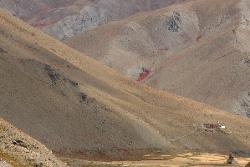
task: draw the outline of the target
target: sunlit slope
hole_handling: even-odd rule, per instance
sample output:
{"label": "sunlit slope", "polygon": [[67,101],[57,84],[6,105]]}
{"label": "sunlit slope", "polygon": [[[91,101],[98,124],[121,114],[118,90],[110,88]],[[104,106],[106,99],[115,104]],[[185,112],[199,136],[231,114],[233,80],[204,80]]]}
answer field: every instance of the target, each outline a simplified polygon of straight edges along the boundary
{"label": "sunlit slope", "polygon": [[[170,6],[156,11],[143,13],[138,14],[120,21],[111,23],[101,27],[88,31],[69,39],[66,43],[105,64],[136,80],[146,83],[153,87],[164,90],[202,102],[229,111],[246,116],[250,116],[250,98],[249,93],[250,87],[250,60],[249,47],[250,42],[248,37],[250,33],[249,22],[250,15],[249,12],[250,6],[248,0],[213,0],[209,1],[203,0],[196,0],[189,2]],[[151,73],[141,78],[140,76],[144,68]]]}
{"label": "sunlit slope", "polygon": [[[100,64],[81,53],[57,41],[17,19],[1,11],[0,16],[0,46],[1,50],[0,65],[1,91],[0,116],[48,146],[52,150],[60,154],[82,155],[89,156],[94,153],[101,155],[108,155],[113,158],[125,158],[129,154],[138,154],[156,149],[170,152],[188,150],[214,151],[218,152],[227,151],[235,151],[248,152],[250,144],[249,135],[250,122],[245,118],[239,117],[184,98],[175,96],[165,92],[157,91],[151,88],[139,84],[122,76],[113,70]],[[226,132],[217,131],[213,133],[207,132],[201,128],[204,123],[217,123],[221,123],[226,126]]]}

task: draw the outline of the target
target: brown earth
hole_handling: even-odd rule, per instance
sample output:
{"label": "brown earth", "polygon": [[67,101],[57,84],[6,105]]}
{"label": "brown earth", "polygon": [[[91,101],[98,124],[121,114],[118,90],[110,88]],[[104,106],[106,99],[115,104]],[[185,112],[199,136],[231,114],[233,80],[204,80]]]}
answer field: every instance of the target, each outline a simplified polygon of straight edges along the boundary
{"label": "brown earth", "polygon": [[138,79],[144,68],[151,72],[149,75],[143,76],[145,78],[142,82],[159,89],[165,90],[183,96],[191,98],[240,115],[250,116],[250,52],[249,48],[250,42],[248,37],[250,33],[250,12],[249,14],[250,5],[249,1],[245,0],[193,0],[193,1],[170,6],[156,11],[137,14],[123,20],[110,23],[92,30],[87,31],[70,39],[66,42],[69,46],[73,47],[81,51],[94,58],[100,62],[109,66],[138,81]]}
{"label": "brown earth", "polygon": [[[183,151],[230,152],[249,154],[250,148],[249,119],[234,115],[191,100],[164,92],[155,90],[124,77],[110,68],[102,65],[81,53],[67,46],[6,13],[1,10],[0,15],[0,88],[0,116],[41,142],[59,155],[86,158],[124,159],[133,158],[137,159],[143,154],[157,150],[170,153]],[[209,132],[203,127],[204,123],[219,123],[226,126],[225,130],[216,129]]]}

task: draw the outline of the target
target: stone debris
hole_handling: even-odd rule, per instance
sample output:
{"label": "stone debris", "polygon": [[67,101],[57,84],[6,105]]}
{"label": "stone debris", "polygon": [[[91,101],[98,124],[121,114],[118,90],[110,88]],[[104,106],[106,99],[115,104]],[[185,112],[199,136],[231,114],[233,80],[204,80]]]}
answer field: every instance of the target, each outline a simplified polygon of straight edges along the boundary
{"label": "stone debris", "polygon": [[21,140],[15,140],[11,143],[13,144],[24,148],[28,148],[27,144],[26,144]]}
{"label": "stone debris", "polygon": [[4,167],[23,166],[46,167],[66,167],[67,165],[62,162],[55,157],[52,153],[51,150],[49,150],[43,145],[37,141],[33,139],[11,125],[4,121],[5,120],[0,119],[0,129],[2,129],[2,131],[0,131],[0,167]]}
{"label": "stone debris", "polygon": [[181,16],[180,13],[176,12],[173,13],[173,14],[167,22],[168,28],[168,30],[174,32],[178,32],[180,28],[180,24],[182,23],[180,16]]}

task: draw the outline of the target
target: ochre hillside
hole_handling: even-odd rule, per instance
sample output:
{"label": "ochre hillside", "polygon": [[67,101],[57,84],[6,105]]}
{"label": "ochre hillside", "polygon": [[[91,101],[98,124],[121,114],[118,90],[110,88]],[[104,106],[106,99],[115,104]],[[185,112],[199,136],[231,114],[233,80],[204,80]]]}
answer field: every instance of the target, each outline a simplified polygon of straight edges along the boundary
{"label": "ochre hillside", "polygon": [[187,151],[226,152],[231,151],[245,153],[250,152],[250,138],[249,131],[250,123],[247,118],[231,114],[191,100],[156,90],[124,77],[110,68],[100,64],[94,60],[39,31],[1,10],[0,15],[0,98],[0,116],[44,144],[59,155],[65,155],[85,157],[106,158],[127,158],[131,155],[138,155],[157,150],[170,153]]}

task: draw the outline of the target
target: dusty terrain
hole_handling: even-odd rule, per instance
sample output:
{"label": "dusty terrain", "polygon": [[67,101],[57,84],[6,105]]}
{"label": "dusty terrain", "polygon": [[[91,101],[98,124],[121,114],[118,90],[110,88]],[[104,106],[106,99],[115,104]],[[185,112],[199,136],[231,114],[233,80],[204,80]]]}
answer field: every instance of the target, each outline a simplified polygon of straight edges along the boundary
{"label": "dusty terrain", "polygon": [[[249,155],[250,147],[250,123],[248,119],[243,117],[234,115],[191,100],[164,92],[155,90],[125,77],[108,67],[102,65],[92,59],[43,33],[6,13],[1,10],[0,15],[0,88],[1,99],[0,104],[0,116],[41,142],[59,156],[75,157],[93,159],[115,159],[119,160],[126,159],[140,159],[143,155],[157,150],[166,153],[182,152],[187,150],[192,151],[224,153],[234,152],[241,155]],[[204,128],[206,124],[224,125],[225,129],[215,128],[211,130]]]}
{"label": "dusty terrain", "polygon": [[126,17],[139,12],[152,10],[156,9],[175,3],[184,1],[186,0],[142,0],[138,1],[132,0],[22,0],[18,1],[12,0],[0,0],[0,7],[8,9],[12,13],[17,16],[34,26],[41,28],[46,32],[55,37],[62,40],[75,35],[81,32],[88,30],[115,20],[119,20]]}
{"label": "dusty terrain", "polygon": [[228,157],[229,156],[217,154],[202,153],[184,153],[186,154],[169,155],[149,154],[144,156],[144,160],[138,161],[120,161],[106,162],[88,161],[77,159],[70,159],[64,158],[63,160],[73,167],[79,167],[83,166],[90,167],[141,167],[181,167],[179,166],[192,167],[196,166],[199,167],[217,167],[215,166],[225,167],[229,166],[234,167],[245,167],[245,166],[250,159],[250,158],[240,157],[236,157],[235,159],[235,163],[231,165],[226,164]]}
{"label": "dusty terrain", "polygon": [[14,127],[3,120],[1,118],[0,123],[0,167],[66,167],[66,164],[58,160],[57,159],[46,147],[41,144]]}
{"label": "dusty terrain", "polygon": [[156,11],[141,13],[132,16],[121,21],[113,22],[85,32],[72,38],[67,40],[67,44],[81,51],[103,63],[142,83],[183,96],[241,115],[250,116],[250,70],[249,66],[250,58],[250,51],[249,49],[250,41],[248,37],[250,33],[250,12],[249,14],[250,4],[248,0],[194,0],[193,1],[170,6]]}

